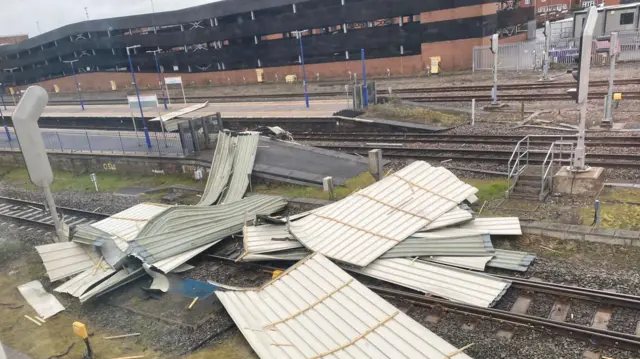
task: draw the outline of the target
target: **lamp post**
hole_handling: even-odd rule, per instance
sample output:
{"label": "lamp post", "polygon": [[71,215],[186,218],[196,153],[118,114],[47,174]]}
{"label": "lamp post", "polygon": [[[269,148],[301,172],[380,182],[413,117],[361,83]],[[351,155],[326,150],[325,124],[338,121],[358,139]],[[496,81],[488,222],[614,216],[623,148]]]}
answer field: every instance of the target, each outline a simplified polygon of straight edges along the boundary
{"label": "lamp post", "polygon": [[147,145],[148,148],[152,148],[151,140],[149,134],[144,115],[139,92],[136,79],[133,65],[130,53],[130,49],[133,49],[141,47],[141,45],[134,45],[132,46],[126,47],[126,51],[130,67],[137,98],[143,125],[144,132]]}
{"label": "lamp post", "polygon": [[302,68],[303,76],[303,81],[305,100],[305,104],[308,109],[309,107],[309,98],[307,86],[307,80],[305,66],[304,54],[303,50],[302,37],[302,33],[301,31],[297,31],[299,41],[300,49],[300,60]]}
{"label": "lamp post", "polygon": [[157,71],[159,84],[163,100],[165,110],[169,109],[168,108],[167,101],[164,91],[164,88],[161,76],[161,74],[157,53],[161,52],[163,50],[158,49],[158,50],[147,51],[147,53],[153,53]]}
{"label": "lamp post", "polygon": [[72,73],[76,87],[80,103],[83,112],[85,109],[84,104],[81,92],[78,81],[77,80],[74,63],[80,60],[75,59],[77,60],[63,61],[64,63],[68,63],[70,64],[72,69]]}

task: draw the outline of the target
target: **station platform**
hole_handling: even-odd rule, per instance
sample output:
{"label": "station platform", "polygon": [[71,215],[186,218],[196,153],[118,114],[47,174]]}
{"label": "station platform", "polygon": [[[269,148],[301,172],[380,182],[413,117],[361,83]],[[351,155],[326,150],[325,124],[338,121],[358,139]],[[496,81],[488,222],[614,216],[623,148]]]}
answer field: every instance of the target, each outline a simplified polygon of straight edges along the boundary
{"label": "station platform", "polygon": [[[346,98],[341,100],[313,100],[308,109],[303,101],[239,102],[217,103],[209,103],[206,107],[189,113],[183,116],[187,118],[209,116],[219,112],[226,118],[250,118],[263,117],[308,118],[329,117],[341,110],[347,108]],[[141,118],[139,109],[131,109],[126,105],[86,105],[83,112],[79,104],[74,106],[48,106],[41,117],[48,118],[131,118],[132,114],[136,118]],[[167,111],[162,106],[158,109],[143,109],[146,118],[155,118],[159,113],[163,115],[196,105],[192,103],[187,104],[172,104]],[[5,116],[10,117],[15,106],[7,106],[7,110],[2,109]]]}

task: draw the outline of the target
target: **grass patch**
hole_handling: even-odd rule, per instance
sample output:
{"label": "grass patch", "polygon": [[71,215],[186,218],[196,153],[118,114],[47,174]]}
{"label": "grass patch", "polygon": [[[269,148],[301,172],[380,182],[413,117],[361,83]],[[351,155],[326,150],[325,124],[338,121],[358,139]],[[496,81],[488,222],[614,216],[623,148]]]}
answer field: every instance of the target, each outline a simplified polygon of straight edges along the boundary
{"label": "grass patch", "polygon": [[[603,203],[601,206],[601,220],[600,227],[616,229],[640,230],[640,206],[636,205],[624,204],[617,203],[613,204]],[[595,211],[593,207],[584,207],[579,211],[583,225],[592,225]]]}
{"label": "grass patch", "polygon": [[633,203],[640,203],[640,189],[630,188],[617,188],[605,187],[599,197],[600,200],[606,202],[607,200],[612,201],[624,202]]}
{"label": "grass patch", "polygon": [[466,116],[414,106],[403,105],[398,101],[393,101],[383,104],[370,106],[366,113],[367,117],[403,121],[431,125],[454,126],[466,122]]}
{"label": "grass patch", "polygon": [[[288,197],[295,197],[321,199],[329,200],[329,193],[323,191],[323,189],[318,187],[310,187],[298,185],[290,185],[284,184],[282,185],[259,185],[254,187],[254,191],[258,193],[277,195]],[[374,183],[375,180],[371,174],[366,171],[358,176],[347,180],[345,186],[335,187],[334,189],[335,199],[343,199],[356,190],[364,188]]]}
{"label": "grass patch", "polygon": [[465,182],[475,187],[479,190],[476,194],[480,202],[484,201],[488,201],[500,198],[504,198],[505,192],[507,187],[505,179],[496,179],[487,180],[477,179],[461,179]]}
{"label": "grass patch", "polygon": [[[113,173],[97,173],[99,192],[113,192],[123,188],[134,187],[152,188],[164,185],[175,185],[179,184],[191,186],[203,186],[188,177],[163,175],[151,176],[146,177],[122,175]],[[54,180],[51,186],[51,191],[62,191],[66,190],[83,191],[95,191],[95,187],[91,181],[89,174],[85,174],[77,175],[70,172],[62,171],[54,171]],[[0,180],[15,186],[20,186],[29,189],[37,189],[30,181],[27,170],[23,168],[15,168],[0,174]]]}

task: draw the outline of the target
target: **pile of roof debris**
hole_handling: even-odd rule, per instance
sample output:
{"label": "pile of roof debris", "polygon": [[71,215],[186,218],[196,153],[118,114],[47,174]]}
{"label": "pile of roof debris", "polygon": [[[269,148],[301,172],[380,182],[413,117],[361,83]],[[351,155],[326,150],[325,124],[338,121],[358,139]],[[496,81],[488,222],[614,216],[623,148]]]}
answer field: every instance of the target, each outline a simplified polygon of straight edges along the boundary
{"label": "pile of roof debris", "polygon": [[71,242],[46,245],[37,247],[52,282],[75,276],[53,290],[77,296],[83,303],[149,273],[155,280],[169,273],[183,270],[187,261],[225,239],[242,232],[242,252],[237,254],[236,261],[279,260],[301,260],[260,289],[234,288],[218,284],[216,295],[261,358],[314,358],[343,353],[353,357],[470,358],[413,320],[346,273],[357,273],[455,301],[488,307],[500,299],[510,285],[508,280],[480,273],[486,266],[524,271],[535,257],[531,254],[493,249],[490,235],[521,235],[518,218],[475,218],[467,204],[475,202],[477,189],[461,181],[447,169],[418,161],[341,200],[305,213],[286,217],[270,216],[284,209],[287,203],[280,197],[255,195],[244,198],[257,146],[257,134],[244,133],[237,136],[221,135],[202,202],[195,206],[170,206],[148,203],[140,204],[99,222],[77,227]]}
{"label": "pile of roof debris", "polygon": [[73,276],[70,280],[55,288],[55,292],[66,293],[79,298],[82,302],[105,293],[143,276],[146,270],[167,273],[178,270],[189,260],[232,234],[241,232],[244,224],[258,216],[270,215],[284,209],[287,203],[282,197],[259,195],[243,198],[249,184],[259,136],[257,132],[249,132],[234,134],[220,132],[212,168],[202,200],[195,206],[171,206],[153,203],[139,204],[103,220],[89,225],[79,225],[73,233],[71,242],[55,243],[36,247],[51,281],[55,282]]}

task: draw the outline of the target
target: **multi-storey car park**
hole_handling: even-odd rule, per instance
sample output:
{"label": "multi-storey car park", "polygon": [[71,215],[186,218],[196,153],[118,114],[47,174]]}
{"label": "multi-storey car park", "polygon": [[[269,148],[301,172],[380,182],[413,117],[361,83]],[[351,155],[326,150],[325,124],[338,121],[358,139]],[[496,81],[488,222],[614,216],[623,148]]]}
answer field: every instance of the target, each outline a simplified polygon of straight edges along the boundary
{"label": "multi-storey car park", "polygon": [[[78,60],[75,64],[84,88],[106,88],[111,80],[123,86],[130,83],[126,46],[141,45],[131,51],[134,69],[142,74],[140,82],[144,84],[158,84],[152,75],[156,72],[154,57],[149,51],[158,50],[161,70],[166,73],[181,73],[196,85],[217,82],[240,83],[249,79],[255,81],[255,68],[265,68],[266,78],[273,71],[296,73],[299,62],[298,30],[302,33],[305,59],[313,76],[319,74],[325,78],[346,77],[351,61],[355,66],[360,57],[360,49],[365,49],[366,59],[372,59],[368,70],[373,74],[409,74],[424,71],[430,57],[440,56],[442,70],[471,68],[472,46],[488,44],[490,35],[500,29],[522,27],[534,18],[533,8],[513,8],[512,4],[486,0],[258,0],[229,0],[168,12],[85,21],[65,26],[15,44],[0,46],[0,81],[7,86],[40,83],[53,79],[63,91],[74,89],[70,64],[64,61]],[[512,40],[521,40],[532,33],[522,32]]]}

